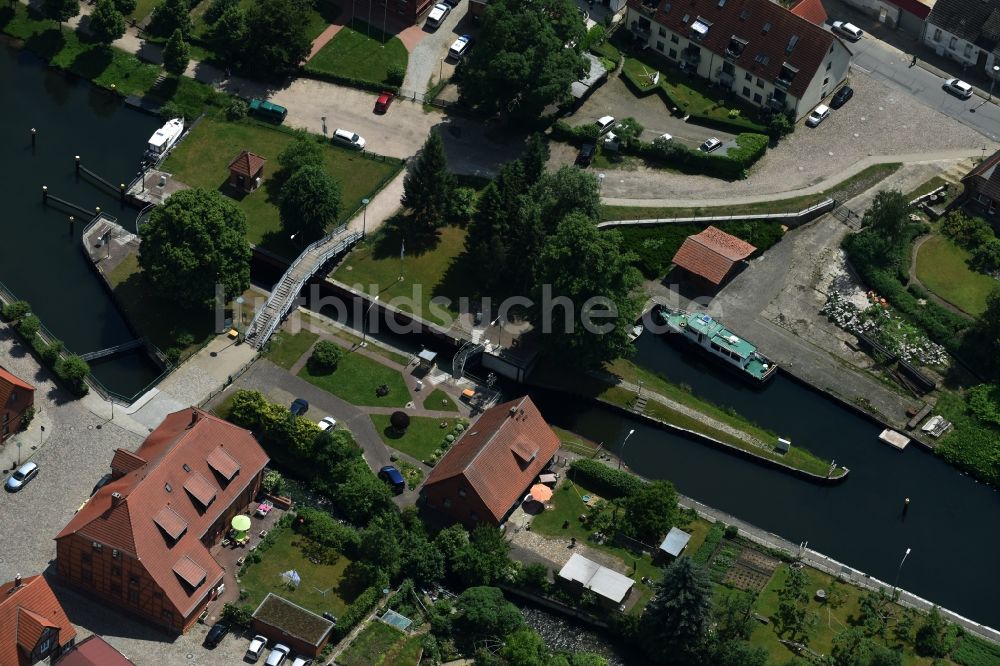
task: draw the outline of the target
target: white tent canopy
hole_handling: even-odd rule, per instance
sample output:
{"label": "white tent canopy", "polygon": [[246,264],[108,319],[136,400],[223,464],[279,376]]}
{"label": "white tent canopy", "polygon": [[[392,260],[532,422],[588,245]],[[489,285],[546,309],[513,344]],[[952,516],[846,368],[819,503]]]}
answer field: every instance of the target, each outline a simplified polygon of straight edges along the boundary
{"label": "white tent canopy", "polygon": [[300,576],[297,571],[293,570],[289,570],[279,575],[283,581],[295,587],[297,587],[301,582]]}

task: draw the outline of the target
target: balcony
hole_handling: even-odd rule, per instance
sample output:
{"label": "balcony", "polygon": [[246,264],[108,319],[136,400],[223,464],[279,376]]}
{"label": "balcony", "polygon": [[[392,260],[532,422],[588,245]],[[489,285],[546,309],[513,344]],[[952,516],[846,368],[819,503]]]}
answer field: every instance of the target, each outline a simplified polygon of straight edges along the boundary
{"label": "balcony", "polygon": [[788,89],[792,82],[791,80],[780,77],[774,80],[774,85],[782,89]]}

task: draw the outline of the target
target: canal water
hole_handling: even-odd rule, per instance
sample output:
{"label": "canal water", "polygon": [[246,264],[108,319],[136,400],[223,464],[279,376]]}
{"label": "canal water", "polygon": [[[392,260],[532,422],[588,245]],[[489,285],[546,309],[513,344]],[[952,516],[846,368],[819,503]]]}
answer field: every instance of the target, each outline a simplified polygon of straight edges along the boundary
{"label": "canal water", "polygon": [[[900,452],[877,440],[881,427],[816,392],[780,375],[764,390],[752,389],[696,356],[691,356],[663,338],[647,333],[638,340],[635,362],[672,380],[690,386],[694,394],[731,409],[802,446],[850,468],[849,478],[839,486],[820,486],[644,424],[613,411],[544,391],[531,392],[548,420],[590,438],[623,455],[625,462],[641,475],[671,480],[682,493],[795,542],[808,541],[809,547],[892,584],[899,573],[899,586],[981,623],[1000,628],[1000,578],[995,565],[1000,547],[1000,494],[962,474],[915,444]],[[632,427],[636,430],[622,453],[619,445]],[[910,509],[904,517],[902,510],[904,498],[911,498]],[[898,567],[907,548],[913,548],[902,569]]]}
{"label": "canal water", "polygon": [[[42,205],[41,186],[47,186],[50,193],[91,210],[97,206],[129,226],[137,211],[122,207],[117,197],[75,177],[74,155],[80,155],[84,164],[113,183],[132,181],[146,141],[160,123],[156,118],[130,109],[106,92],[51,69],[29,53],[13,48],[8,40],[0,38],[0,83],[8,95],[0,108],[0,143],[3,147],[0,175],[4,196],[4,211],[0,218],[0,281],[19,298],[29,301],[44,325],[72,351],[81,354],[126,342],[133,337],[116,306],[80,249],[80,232],[90,220],[77,211],[75,229],[68,224],[69,212]],[[94,376],[114,392],[129,398],[160,374],[146,354],[139,351],[92,363]],[[37,128],[36,149],[32,149],[29,130]]]}

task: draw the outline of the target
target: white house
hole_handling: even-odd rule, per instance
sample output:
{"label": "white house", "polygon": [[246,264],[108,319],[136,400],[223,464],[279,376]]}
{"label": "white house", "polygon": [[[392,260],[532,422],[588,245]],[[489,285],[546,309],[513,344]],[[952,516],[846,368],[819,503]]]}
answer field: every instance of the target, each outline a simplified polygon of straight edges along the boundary
{"label": "white house", "polygon": [[949,57],[967,68],[983,69],[990,76],[994,75],[993,66],[1000,63],[997,52],[1000,41],[1000,0],[937,0],[926,19],[923,35],[924,43],[934,49],[938,55]]}
{"label": "white house", "polygon": [[847,77],[852,54],[839,37],[769,0],[628,0],[626,25],[640,41],[686,70],[720,85],[754,105],[781,111],[790,110],[800,119],[830,94]]}

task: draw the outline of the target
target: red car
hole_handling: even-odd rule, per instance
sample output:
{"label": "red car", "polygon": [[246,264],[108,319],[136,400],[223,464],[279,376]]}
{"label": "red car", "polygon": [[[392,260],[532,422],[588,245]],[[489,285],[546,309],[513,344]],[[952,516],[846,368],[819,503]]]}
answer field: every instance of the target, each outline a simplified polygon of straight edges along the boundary
{"label": "red car", "polygon": [[386,113],[394,98],[394,94],[387,91],[383,91],[379,95],[374,108],[375,113],[383,114]]}

